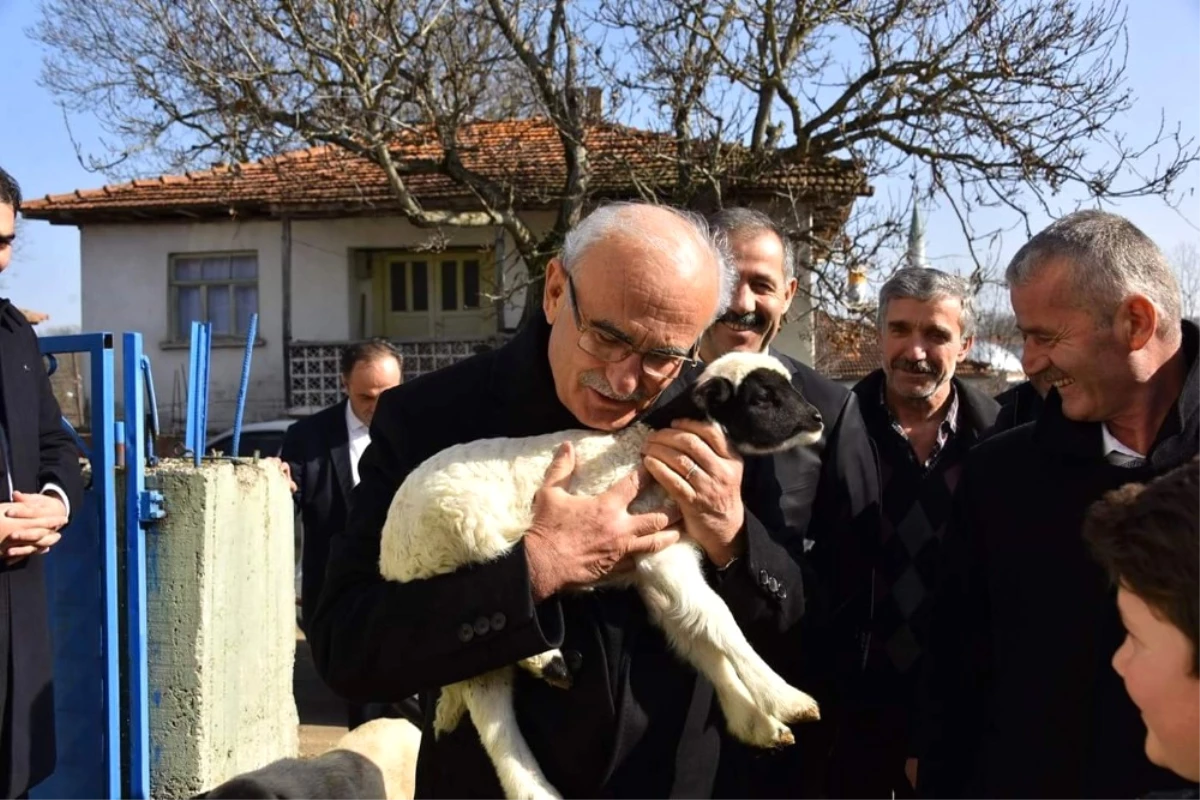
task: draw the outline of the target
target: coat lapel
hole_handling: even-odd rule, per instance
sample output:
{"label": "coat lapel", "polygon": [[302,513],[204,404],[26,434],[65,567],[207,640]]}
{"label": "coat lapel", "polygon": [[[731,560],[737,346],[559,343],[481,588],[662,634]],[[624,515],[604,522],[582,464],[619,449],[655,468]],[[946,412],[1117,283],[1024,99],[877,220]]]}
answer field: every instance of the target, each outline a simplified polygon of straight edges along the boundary
{"label": "coat lapel", "polygon": [[350,462],[349,441],[345,415],[347,399],[337,405],[338,413],[331,417],[328,433],[334,473],[341,488],[343,499],[348,501],[350,495],[353,488],[353,476]]}

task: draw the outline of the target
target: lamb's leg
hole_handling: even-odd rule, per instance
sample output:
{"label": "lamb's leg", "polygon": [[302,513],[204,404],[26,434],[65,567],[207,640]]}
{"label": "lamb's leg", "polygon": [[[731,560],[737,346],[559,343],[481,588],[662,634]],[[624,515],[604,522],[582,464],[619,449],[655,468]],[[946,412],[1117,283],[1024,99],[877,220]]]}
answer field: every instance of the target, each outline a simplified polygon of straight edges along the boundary
{"label": "lamb's leg", "polygon": [[670,597],[648,581],[638,584],[639,591],[650,613],[652,619],[666,634],[669,641],[679,656],[692,665],[713,684],[730,732],[736,738],[752,746],[770,748],[793,744],[794,738],[787,726],[758,707],[729,660],[709,642],[694,635],[686,625],[680,624],[680,616]]}
{"label": "lamb's leg", "polygon": [[819,709],[812,697],[792,687],[770,668],[752,648],[725,603],[705,580],[694,543],[682,542],[661,552],[641,559],[638,566],[639,578],[669,599],[673,624],[681,629],[679,635],[706,642],[729,659],[758,708],[770,716],[786,722],[795,722],[819,719]]}
{"label": "lamb's leg", "polygon": [[572,676],[561,653],[558,649],[554,649],[522,660],[516,663],[536,677],[545,681],[556,688],[567,689],[571,688],[572,682]]}
{"label": "lamb's leg", "polygon": [[459,682],[441,688],[437,702],[433,727],[435,739],[439,738],[442,733],[453,731],[458,725],[466,709],[464,694],[465,687],[463,682]]}
{"label": "lamb's leg", "polygon": [[511,800],[526,799],[555,799],[561,797],[545,778],[518,727],[513,700],[513,684],[515,673],[511,666],[465,681],[463,696],[484,748],[493,764],[506,797]]}

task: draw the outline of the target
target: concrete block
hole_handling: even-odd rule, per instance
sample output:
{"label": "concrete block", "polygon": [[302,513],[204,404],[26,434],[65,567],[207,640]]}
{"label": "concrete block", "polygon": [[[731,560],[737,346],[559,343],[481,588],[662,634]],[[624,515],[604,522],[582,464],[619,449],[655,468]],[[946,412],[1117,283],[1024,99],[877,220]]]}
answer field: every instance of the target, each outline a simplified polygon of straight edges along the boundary
{"label": "concrete block", "polygon": [[293,505],[286,483],[275,466],[262,461],[206,461],[197,469],[190,460],[168,460],[148,473],[148,482],[161,487],[168,515],[147,538],[151,783],[153,797],[186,797],[218,784],[235,775],[298,753],[298,721],[292,688],[295,639]]}

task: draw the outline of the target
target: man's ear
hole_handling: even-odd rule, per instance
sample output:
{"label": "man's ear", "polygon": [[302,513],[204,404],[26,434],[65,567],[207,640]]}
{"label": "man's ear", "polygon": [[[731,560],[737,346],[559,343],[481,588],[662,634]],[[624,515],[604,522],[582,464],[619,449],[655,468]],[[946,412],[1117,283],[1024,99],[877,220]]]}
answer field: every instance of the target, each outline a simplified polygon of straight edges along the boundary
{"label": "man's ear", "polygon": [[734,394],[732,382],[725,378],[719,377],[714,377],[699,384],[692,389],[693,401],[697,408],[711,418],[715,412],[731,400]]}
{"label": "man's ear", "polygon": [[1123,339],[1131,352],[1143,349],[1153,338],[1157,330],[1159,313],[1151,300],[1140,294],[1134,294],[1121,303],[1116,314],[1116,325],[1118,333]]}
{"label": "man's ear", "polygon": [[544,280],[543,308],[548,324],[553,325],[558,315],[565,307],[568,300],[566,294],[566,274],[560,259],[556,257],[547,264]]}
{"label": "man's ear", "polygon": [[781,314],[781,320],[780,324],[782,327],[782,319],[788,312],[795,296],[798,286],[798,279],[792,277],[787,283],[784,289],[784,302]]}
{"label": "man's ear", "polygon": [[974,341],[974,336],[963,338],[962,346],[958,354],[955,359],[957,363],[962,363],[969,353]]}

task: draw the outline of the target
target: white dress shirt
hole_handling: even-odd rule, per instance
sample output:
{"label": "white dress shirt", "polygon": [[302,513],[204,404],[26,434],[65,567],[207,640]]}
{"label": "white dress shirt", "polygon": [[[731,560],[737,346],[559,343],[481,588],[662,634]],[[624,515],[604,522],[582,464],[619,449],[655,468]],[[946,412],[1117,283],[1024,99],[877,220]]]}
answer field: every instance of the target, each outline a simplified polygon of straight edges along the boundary
{"label": "white dress shirt", "polygon": [[346,402],[346,422],[349,444],[349,454],[353,485],[357,487],[359,480],[358,463],[370,442],[369,427],[355,415],[349,402]]}
{"label": "white dress shirt", "polygon": [[1106,457],[1111,453],[1116,452],[1130,457],[1144,460],[1146,456],[1135,451],[1118,440],[1109,430],[1106,424],[1102,423],[1103,450]]}

